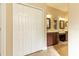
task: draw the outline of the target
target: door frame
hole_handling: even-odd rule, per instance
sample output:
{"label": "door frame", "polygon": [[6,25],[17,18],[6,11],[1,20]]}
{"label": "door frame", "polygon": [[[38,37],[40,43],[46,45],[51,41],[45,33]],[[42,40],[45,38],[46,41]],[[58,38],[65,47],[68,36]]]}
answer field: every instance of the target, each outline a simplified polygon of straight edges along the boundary
{"label": "door frame", "polygon": [[0,10],[1,14],[1,42],[0,40],[1,46],[1,56],[6,56],[6,5],[7,4],[4,3],[0,4],[1,12]]}

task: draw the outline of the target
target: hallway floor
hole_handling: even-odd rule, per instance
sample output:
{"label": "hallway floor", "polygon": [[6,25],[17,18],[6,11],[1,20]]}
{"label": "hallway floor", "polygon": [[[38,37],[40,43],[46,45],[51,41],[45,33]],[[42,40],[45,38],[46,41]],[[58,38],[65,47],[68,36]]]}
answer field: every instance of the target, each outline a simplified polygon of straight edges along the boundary
{"label": "hallway floor", "polygon": [[66,41],[64,42],[60,42],[59,44],[55,45],[54,46],[54,47],[61,56],[68,56],[68,42]]}
{"label": "hallway floor", "polygon": [[59,55],[63,56],[67,56],[68,54],[68,43],[66,42],[60,42],[59,44],[52,46],[50,46],[46,49],[48,50],[42,50],[28,55],[26,56],[61,56]]}
{"label": "hallway floor", "polygon": [[51,46],[46,49],[48,50],[42,50],[28,55],[26,56],[59,56],[58,52],[55,50],[53,46]]}

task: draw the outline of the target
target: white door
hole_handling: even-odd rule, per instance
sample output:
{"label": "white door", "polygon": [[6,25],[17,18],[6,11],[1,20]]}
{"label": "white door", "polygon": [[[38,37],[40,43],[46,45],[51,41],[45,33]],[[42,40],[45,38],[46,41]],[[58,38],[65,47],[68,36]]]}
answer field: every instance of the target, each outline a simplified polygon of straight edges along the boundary
{"label": "white door", "polygon": [[43,15],[44,17],[43,12],[44,11],[31,7],[18,4],[13,4],[13,55],[26,55],[32,53],[36,51],[42,50],[44,47],[44,42],[45,44],[44,39],[44,20]]}

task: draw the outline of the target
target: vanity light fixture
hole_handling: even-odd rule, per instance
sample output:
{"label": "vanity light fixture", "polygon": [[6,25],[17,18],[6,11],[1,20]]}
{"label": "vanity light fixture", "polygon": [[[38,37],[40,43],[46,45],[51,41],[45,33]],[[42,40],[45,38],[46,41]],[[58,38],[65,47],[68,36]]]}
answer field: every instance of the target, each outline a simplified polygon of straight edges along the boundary
{"label": "vanity light fixture", "polygon": [[50,16],[49,14],[45,17],[50,18],[51,18],[51,14]]}
{"label": "vanity light fixture", "polygon": [[65,18],[59,17],[59,20],[65,20]]}

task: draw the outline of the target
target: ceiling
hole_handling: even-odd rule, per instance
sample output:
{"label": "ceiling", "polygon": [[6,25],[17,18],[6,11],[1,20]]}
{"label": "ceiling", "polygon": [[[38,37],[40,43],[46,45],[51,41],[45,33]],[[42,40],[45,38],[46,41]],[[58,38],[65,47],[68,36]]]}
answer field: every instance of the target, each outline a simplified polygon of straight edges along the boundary
{"label": "ceiling", "polygon": [[48,5],[55,8],[65,12],[68,12],[68,4],[66,3],[49,3],[46,5]]}

